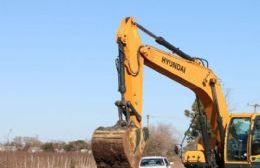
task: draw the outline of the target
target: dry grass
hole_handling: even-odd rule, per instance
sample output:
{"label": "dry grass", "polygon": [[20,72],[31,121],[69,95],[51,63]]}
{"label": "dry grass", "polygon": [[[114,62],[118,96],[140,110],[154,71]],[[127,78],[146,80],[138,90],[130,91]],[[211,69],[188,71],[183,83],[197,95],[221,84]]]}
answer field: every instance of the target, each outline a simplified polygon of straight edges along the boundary
{"label": "dry grass", "polygon": [[40,153],[16,152],[0,152],[0,168],[96,168],[95,162],[92,155],[90,154],[74,152],[70,153],[48,153],[44,152]]}

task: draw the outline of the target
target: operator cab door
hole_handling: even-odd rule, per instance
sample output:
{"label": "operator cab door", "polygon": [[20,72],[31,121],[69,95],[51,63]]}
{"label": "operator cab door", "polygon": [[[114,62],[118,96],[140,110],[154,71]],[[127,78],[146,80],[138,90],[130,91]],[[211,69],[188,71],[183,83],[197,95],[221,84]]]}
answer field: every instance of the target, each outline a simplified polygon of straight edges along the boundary
{"label": "operator cab door", "polygon": [[259,168],[260,166],[260,117],[259,115],[255,117],[253,126],[252,130],[252,134],[251,138],[252,136],[251,145],[252,143],[251,151],[251,155],[250,159],[252,163],[252,168]]}
{"label": "operator cab door", "polygon": [[225,148],[225,168],[250,168],[249,149],[248,142],[250,142],[251,121],[250,117],[235,117],[237,118],[232,118],[227,129],[226,139]]}

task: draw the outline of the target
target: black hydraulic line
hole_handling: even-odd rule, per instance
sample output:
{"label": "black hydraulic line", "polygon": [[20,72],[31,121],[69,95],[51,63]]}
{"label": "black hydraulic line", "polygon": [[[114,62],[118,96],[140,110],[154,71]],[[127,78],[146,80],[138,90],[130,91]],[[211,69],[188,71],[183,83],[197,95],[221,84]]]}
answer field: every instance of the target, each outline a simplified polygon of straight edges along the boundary
{"label": "black hydraulic line", "polygon": [[119,53],[117,61],[118,78],[119,86],[118,84],[119,88],[118,89],[119,91],[122,95],[122,97],[126,90],[125,82],[124,67],[124,62],[125,58],[124,51],[124,45],[120,39],[118,41],[118,51]]}
{"label": "black hydraulic line", "polygon": [[[207,60],[203,58],[198,57],[194,57],[192,58],[200,60],[203,65],[204,66],[208,68],[209,67],[209,63],[208,60]],[[205,64],[206,62],[206,66]],[[205,63],[204,64],[204,62],[205,62]]]}
{"label": "black hydraulic line", "polygon": [[201,126],[201,130],[202,138],[205,150],[205,155],[207,163],[210,164],[212,163],[211,154],[209,139],[207,128],[207,121],[205,115],[201,110],[200,102],[198,97],[196,95],[197,109],[198,107],[199,117],[199,122]]}
{"label": "black hydraulic line", "polygon": [[[121,96],[121,100],[123,103],[124,99],[124,95],[126,91],[125,81],[124,66],[125,55],[124,54],[124,45],[120,39],[117,41],[118,45],[118,50],[119,54],[117,59],[116,60],[116,66],[118,74],[118,91],[120,92]],[[123,119],[123,114],[125,114],[126,118],[126,120],[128,120],[128,116],[125,113],[122,107],[118,106],[118,110],[119,120],[122,121]]]}
{"label": "black hydraulic line", "polygon": [[158,37],[154,34],[145,28],[141,25],[137,23],[135,23],[137,27],[145,33],[152,37],[152,38],[157,39]]}
{"label": "black hydraulic line", "polygon": [[223,150],[224,148],[224,143],[225,137],[224,128],[222,124],[223,122],[222,118],[220,114],[220,111],[218,101],[217,93],[215,85],[215,82],[211,80],[210,83],[211,88],[213,97],[214,109],[216,110],[217,118],[218,129],[220,134],[221,140],[221,146]]}
{"label": "black hydraulic line", "polygon": [[137,23],[135,23],[138,28],[142,31],[150,36],[155,39],[156,42],[161,45],[172,51],[174,53],[175,53],[181,57],[190,61],[194,61],[194,58],[185,53],[178,48],[173,45],[167,41],[162,37],[161,36],[157,36],[145,28],[141,25]]}

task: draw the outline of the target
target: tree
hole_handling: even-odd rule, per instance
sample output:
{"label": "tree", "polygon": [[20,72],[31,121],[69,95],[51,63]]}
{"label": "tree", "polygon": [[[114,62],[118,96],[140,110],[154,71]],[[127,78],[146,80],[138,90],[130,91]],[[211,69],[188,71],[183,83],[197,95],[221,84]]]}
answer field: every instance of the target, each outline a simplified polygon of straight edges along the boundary
{"label": "tree", "polygon": [[28,137],[16,136],[16,138],[15,136],[10,144],[14,146],[17,146],[15,147],[19,150],[23,150],[26,151],[31,147],[39,147],[43,144],[42,143],[38,138],[39,137]]}
{"label": "tree", "polygon": [[54,152],[54,147],[53,143],[47,143],[43,144],[41,148],[43,148],[41,149],[47,152]]}
{"label": "tree", "polygon": [[25,145],[24,140],[23,142],[23,137],[19,136],[15,136],[17,137],[14,137],[11,143],[11,145],[16,146],[18,149],[22,149]]}
{"label": "tree", "polygon": [[37,147],[35,146],[39,147],[43,144],[42,143],[38,138],[39,137],[23,137],[23,140],[26,145],[32,146]]}
{"label": "tree", "polygon": [[90,147],[89,143],[83,140],[78,140],[76,141],[72,141],[65,145],[64,148],[65,151],[80,151],[82,149],[89,149]]}
{"label": "tree", "polygon": [[[184,111],[184,115],[191,119],[192,122],[191,125],[190,129],[186,132],[186,139],[188,142],[189,143],[193,142],[195,139],[201,135],[201,125],[199,121],[199,111],[203,112],[204,110],[203,104],[199,101],[200,106],[200,110],[199,110],[197,102],[197,100],[195,100],[192,105],[191,110],[186,110]],[[212,128],[209,121],[207,121],[207,126],[208,134],[212,137],[214,137],[215,136]]]}
{"label": "tree", "polygon": [[171,125],[164,124],[160,124],[156,126],[151,126],[150,130],[150,136],[147,142],[143,155],[162,155],[164,156],[169,155],[173,155],[174,151],[175,145],[177,141],[174,137],[173,134],[174,133],[173,129]]}
{"label": "tree", "polygon": [[75,151],[75,149],[71,143],[67,144],[64,146],[64,149],[66,152]]}
{"label": "tree", "polygon": [[63,147],[67,144],[63,141],[51,141],[51,142],[53,145],[54,149],[61,150],[65,148]]}

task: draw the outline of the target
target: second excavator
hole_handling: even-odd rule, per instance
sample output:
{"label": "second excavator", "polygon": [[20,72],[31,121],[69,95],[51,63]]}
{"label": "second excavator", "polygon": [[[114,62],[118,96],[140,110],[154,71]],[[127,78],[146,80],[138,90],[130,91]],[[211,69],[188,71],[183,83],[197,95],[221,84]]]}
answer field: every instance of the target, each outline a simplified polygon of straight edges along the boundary
{"label": "second excavator", "polygon": [[[260,167],[260,113],[244,113],[232,114],[228,112],[225,100],[219,80],[212,70],[208,66],[208,62],[204,59],[190,56],[171,44],[163,38],[154,34],[136,22],[134,18],[128,17],[121,22],[116,38],[119,54],[116,63],[118,74],[119,91],[121,95],[121,99],[115,103],[118,109],[119,120],[113,127],[100,127],[95,130],[92,139],[92,149],[98,168],[138,168],[138,164],[143,152],[149,134],[147,128],[142,128],[142,104],[143,70],[144,66],[148,66],[152,69],[192,90],[195,94],[198,106],[203,105],[204,110],[199,112],[198,117],[201,128],[201,140],[197,146],[197,151],[186,151],[184,158],[184,166],[190,168],[196,167],[215,168],[236,168],[234,167],[247,168],[251,167],[255,168]],[[138,29],[154,39],[159,44],[168,49],[168,51],[163,51],[152,46],[143,44],[140,37]],[[207,130],[207,123],[210,123],[216,138],[211,140]]]}

